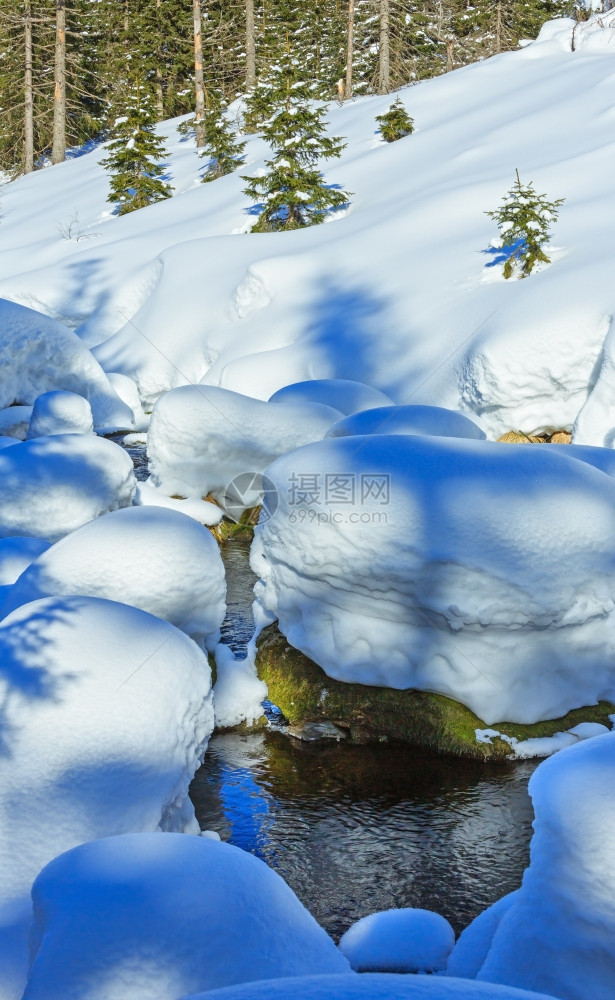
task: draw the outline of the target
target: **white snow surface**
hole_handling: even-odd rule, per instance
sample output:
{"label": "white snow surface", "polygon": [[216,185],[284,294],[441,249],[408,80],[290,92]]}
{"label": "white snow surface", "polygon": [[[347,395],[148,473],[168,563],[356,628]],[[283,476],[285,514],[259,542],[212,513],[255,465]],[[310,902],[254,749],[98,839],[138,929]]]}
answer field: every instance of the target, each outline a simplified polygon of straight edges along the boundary
{"label": "white snow surface", "polygon": [[11,406],[4,409],[0,409],[0,433],[19,440],[25,440],[32,412],[32,406]]}
{"label": "white snow surface", "polygon": [[53,542],[102,514],[131,504],[136,488],[132,461],[124,450],[112,442],[99,437],[69,434],[34,439],[0,451],[0,538],[15,535],[37,537]]}
{"label": "white snow surface", "polygon": [[376,435],[331,439],[298,450],[276,461],[266,472],[277,489],[277,510],[266,510],[255,532],[250,562],[260,579],[255,588],[258,602],[275,618],[287,639],[337,680],[439,692],[467,704],[488,726],[501,719],[525,723],[563,716],[569,709],[615,697],[615,592],[614,581],[615,495],[610,476],[569,456],[558,446],[518,446],[449,438]]}
{"label": "white snow surface", "polygon": [[484,956],[475,974],[480,980],[544,991],[563,1000],[611,1000],[615,978],[615,955],[612,944],[615,931],[615,804],[612,793],[615,776],[615,734],[608,733],[565,750],[542,763],[531,778],[529,787],[535,813],[530,863],[520,889],[497,905],[497,919],[490,919],[490,908],[461,935],[448,967],[454,975],[460,967],[471,971],[471,954]]}
{"label": "white snow surface", "polygon": [[217,524],[222,520],[223,512],[217,505],[197,497],[180,499],[168,496],[163,489],[158,489],[149,482],[145,483],[139,481],[133,502],[136,506],[152,506],[177,511],[193,518],[200,523],[207,526],[212,526]]}
{"label": "white snow surface", "polygon": [[376,973],[345,977],[324,975],[250,983],[242,986],[213,991],[183,998],[183,1000],[288,1000],[289,996],[296,1000],[399,1000],[553,1000],[546,995],[460,979],[406,975],[380,974]]}
{"label": "white snow surface", "polygon": [[[303,401],[273,404],[212,386],[185,386],[167,393],[158,400],[152,414],[148,436],[148,456],[152,485],[171,496],[203,497],[209,494],[228,507],[228,485],[238,476],[262,473],[274,458],[302,445],[321,439],[332,424],[340,419],[341,414],[329,406]],[[260,504],[260,495],[247,485],[245,495],[234,499],[237,510]]]}
{"label": "white snow surface", "polygon": [[67,433],[82,434],[93,434],[93,422],[92,411],[89,403],[83,396],[63,390],[52,390],[37,397],[34,403],[27,434],[26,439]]}
{"label": "white snow surface", "polygon": [[217,543],[209,531],[182,513],[155,507],[128,507],[105,515],[84,525],[58,542],[32,562],[12,588],[0,610],[2,618],[24,604],[49,596],[80,595],[105,598],[136,607],[171,623],[193,637],[215,644],[226,611],[225,598],[226,588],[224,568]]}
{"label": "white snow surface", "polygon": [[339,942],[339,947],[356,972],[432,973],[444,971],[450,953],[455,943],[455,934],[449,922],[438,913],[418,908],[400,908],[373,913],[359,920],[348,929]]}
{"label": "white snow surface", "polygon": [[[133,377],[146,404],[171,387],[201,380],[265,399],[287,384],[313,379],[353,379],[376,387],[396,402],[437,405],[481,416],[489,437],[518,427],[526,432],[574,426],[579,442],[610,446],[615,436],[615,413],[609,403],[615,389],[614,290],[611,271],[611,189],[613,10],[582,25],[566,19],[550,23],[534,43],[399,91],[417,126],[416,133],[392,144],[374,143],[374,117],[390,107],[390,95],[361,98],[328,108],[329,134],[348,138],[341,159],[324,164],[326,179],[354,192],[350,209],[326,225],[284,234],[244,235],[252,222],[239,171],[210,185],[199,184],[202,165],[193,146],[179,137],[176,120],[157,127],[168,144],[174,198],[120,218],[107,205],[108,176],[100,164],[105,147],[19,179],[3,188],[2,296],[49,314],[72,328],[107,370]],[[541,193],[566,199],[552,233],[551,264],[523,281],[503,280],[495,225],[484,213],[497,207],[514,182],[514,168]],[[242,173],[256,174],[270,154],[261,136],[251,136]],[[56,225],[78,210],[86,240],[59,240]]]}
{"label": "white snow surface", "polygon": [[271,396],[270,402],[317,402],[334,408],[346,415],[373,408],[391,405],[393,401],[383,393],[368,385],[351,380],[339,379],[313,379],[285,386]]}
{"label": "white snow surface", "polygon": [[351,978],[350,965],[281,878],[263,862],[236,847],[207,838],[142,834],[104,839],[83,845],[57,858],[41,872],[34,886],[33,962],[23,1000],[163,1000],[170,1000],[188,991],[211,990],[256,979],[306,975],[313,972],[342,974],[339,979]]}
{"label": "white snow surface", "polygon": [[415,434],[455,437],[483,440],[486,436],[477,423],[460,413],[440,407],[412,406],[384,406],[378,409],[367,409],[347,417],[331,427],[326,436],[331,438],[369,434]]}
{"label": "white snow surface", "polygon": [[134,380],[123,374],[110,372],[107,376],[110,383],[113,389],[121,400],[129,407],[133,415],[133,425],[136,431],[141,431],[146,430],[149,422],[149,417],[143,410],[137,386]]}
{"label": "white snow surface", "polygon": [[0,539],[0,586],[12,585],[30,564],[49,548],[49,543],[42,539],[19,536]]}
{"label": "white snow surface", "polygon": [[90,597],[64,597],[39,600],[17,610],[0,624],[0,651],[2,695],[0,777],[0,996],[8,999],[22,995],[28,926],[22,905],[39,870],[58,854],[90,839],[127,832],[165,830],[199,832],[188,794],[188,785],[202,758],[214,723],[208,659],[193,641],[169,624],[126,605]]}
{"label": "white snow surface", "polygon": [[235,726],[242,722],[253,723],[263,716],[263,701],[267,696],[267,685],[258,678],[255,667],[255,652],[252,644],[245,658],[236,658],[231,648],[221,642],[215,650],[216,670],[216,682],[214,688],[214,704],[216,724],[221,727]]}
{"label": "white snow surface", "polygon": [[5,299],[0,299],[0,406],[9,408],[13,403],[33,404],[38,396],[50,390],[67,390],[83,396],[90,402],[97,428],[132,426],[132,413],[115,393],[101,367],[74,332],[53,319]]}

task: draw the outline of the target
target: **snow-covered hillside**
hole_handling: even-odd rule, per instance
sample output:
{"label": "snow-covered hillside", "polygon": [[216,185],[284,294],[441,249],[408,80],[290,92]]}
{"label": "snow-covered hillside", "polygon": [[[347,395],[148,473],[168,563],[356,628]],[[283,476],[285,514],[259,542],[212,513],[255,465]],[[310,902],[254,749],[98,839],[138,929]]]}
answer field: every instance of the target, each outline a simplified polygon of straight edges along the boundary
{"label": "snow-covered hillside", "polygon": [[[388,146],[378,138],[374,118],[391,103],[387,97],[365,98],[329,108],[330,132],[348,137],[347,150],[326,170],[328,180],[354,192],[349,212],[325,226],[285,234],[245,235],[252,221],[239,174],[200,186],[201,164],[191,142],[180,138],[174,121],[161,128],[171,151],[169,171],[176,197],[122,218],[111,217],[101,148],[5,186],[0,227],[1,295],[40,310],[75,328],[106,370],[134,376],[149,403],[164,389],[198,379],[263,398],[284,385],[307,377],[348,377],[375,384],[398,403],[417,402],[458,407],[482,416],[490,436],[518,426],[527,432],[576,424],[578,441],[611,445],[615,423],[608,406],[614,361],[610,330],[615,306],[609,250],[612,241],[610,204],[615,115],[613,90],[614,12],[577,27],[571,52],[573,21],[550,22],[535,43],[400,92],[417,126],[416,134]],[[495,208],[514,180],[515,168],[542,193],[566,199],[553,235],[553,264],[524,281],[503,281],[493,242],[498,231],[484,212]],[[249,142],[244,173],[253,174],[263,167],[266,145],[255,136]],[[78,213],[77,239],[64,240],[56,229]]]}

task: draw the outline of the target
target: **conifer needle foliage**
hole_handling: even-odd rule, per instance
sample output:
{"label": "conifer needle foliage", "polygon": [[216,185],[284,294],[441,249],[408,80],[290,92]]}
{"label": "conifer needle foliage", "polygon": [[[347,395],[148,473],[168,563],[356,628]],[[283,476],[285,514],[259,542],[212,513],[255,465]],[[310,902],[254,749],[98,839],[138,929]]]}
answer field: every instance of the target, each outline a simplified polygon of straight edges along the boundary
{"label": "conifer needle foliage", "polygon": [[162,163],[166,155],[164,143],[154,132],[155,112],[151,97],[146,88],[136,80],[131,86],[124,114],[117,119],[112,130],[112,140],[108,146],[108,155],[101,161],[111,174],[110,192],[107,200],[118,205],[118,215],[123,215],[170,197],[173,190],[163,179],[165,169]]}
{"label": "conifer needle foliage", "polygon": [[408,114],[402,102],[398,96],[395,101],[383,115],[376,116],[376,120],[379,124],[379,130],[384,140],[388,143],[396,141],[407,135],[411,134],[414,130],[414,121]]}
{"label": "conifer needle foliage", "polygon": [[231,123],[225,115],[225,102],[221,91],[210,91],[207,96],[209,105],[206,109],[204,122],[205,142],[202,152],[202,156],[209,161],[203,177],[204,182],[212,181],[231,173],[243,162],[246,142],[239,137],[233,128]]}
{"label": "conifer needle foliage", "polygon": [[243,177],[247,182],[245,194],[260,205],[260,213],[252,232],[262,232],[298,229],[323,222],[328,212],[348,204],[349,193],[327,185],[318,166],[319,160],[339,157],[346,144],[338,137],[326,137],[326,106],[313,100],[313,88],[302,79],[297,61],[288,54],[272,71],[270,116],[263,126],[262,134],[271,147],[272,157],[266,161],[267,173],[262,177]]}
{"label": "conifer needle foliage", "polygon": [[550,238],[550,228],[557,221],[559,207],[564,203],[564,197],[550,202],[545,195],[537,194],[532,183],[522,184],[517,170],[515,183],[505,196],[499,209],[485,213],[496,222],[500,230],[501,244],[507,255],[503,271],[504,278],[508,279],[516,275],[520,278],[528,277],[539,262],[547,264],[551,262],[544,249]]}

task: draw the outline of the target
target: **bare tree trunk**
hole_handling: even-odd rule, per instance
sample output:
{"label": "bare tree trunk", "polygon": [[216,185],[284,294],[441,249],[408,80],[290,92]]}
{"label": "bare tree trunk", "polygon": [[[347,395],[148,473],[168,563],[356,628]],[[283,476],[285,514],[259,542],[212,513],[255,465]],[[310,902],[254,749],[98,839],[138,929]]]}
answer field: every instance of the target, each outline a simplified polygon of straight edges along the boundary
{"label": "bare tree trunk", "polygon": [[202,148],[205,144],[204,118],[205,106],[202,36],[201,29],[202,22],[201,5],[201,0],[193,0],[194,42],[195,64],[195,108],[196,142],[197,148]]}
{"label": "bare tree trunk", "polygon": [[501,0],[498,0],[496,12],[495,39],[495,52],[499,54],[502,50],[502,4]]}
{"label": "bare tree trunk", "polygon": [[345,90],[344,96],[347,101],[352,97],[353,75],[354,41],[355,7],[354,0],[349,0],[348,15],[347,38],[347,62],[346,67]]}
{"label": "bare tree trunk", "polygon": [[389,0],[380,0],[380,36],[379,59],[379,77],[378,92],[381,94],[386,94],[390,92],[390,17]]}
{"label": "bare tree trunk", "polygon": [[446,72],[451,72],[454,68],[454,43],[452,38],[448,38],[446,41],[446,55],[447,59],[446,64]]}
{"label": "bare tree trunk", "polygon": [[[163,84],[162,68],[161,67],[162,54],[160,50],[161,46],[158,44],[158,56],[155,74],[156,81],[155,85],[157,117],[159,121],[164,121],[164,107]],[[157,11],[159,12],[162,6],[162,0],[156,0]],[[160,26],[158,23],[157,27],[160,32]]]}
{"label": "bare tree trunk", "polygon": [[33,104],[32,33],[32,21],[31,0],[25,0],[24,8],[25,20],[25,65],[24,88],[24,173],[31,173],[34,168],[34,113]]}
{"label": "bare tree trunk", "polygon": [[66,0],[56,0],[56,32],[54,78],[55,85],[54,98],[54,111],[52,149],[52,163],[56,164],[64,161],[66,149]]}
{"label": "bare tree trunk", "polygon": [[246,66],[245,81],[246,89],[249,90],[255,86],[256,80],[256,48],[255,23],[254,0],[246,0]]}

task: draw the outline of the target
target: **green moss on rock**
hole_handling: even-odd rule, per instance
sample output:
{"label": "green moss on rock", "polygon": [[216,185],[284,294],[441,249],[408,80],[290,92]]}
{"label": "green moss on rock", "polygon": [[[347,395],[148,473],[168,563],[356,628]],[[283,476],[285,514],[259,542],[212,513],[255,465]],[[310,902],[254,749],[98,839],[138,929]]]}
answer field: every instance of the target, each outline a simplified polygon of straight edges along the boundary
{"label": "green moss on rock", "polygon": [[235,522],[228,519],[224,519],[218,524],[210,527],[210,530],[218,542],[224,542],[232,538],[240,536],[244,536],[251,539],[254,533],[254,527],[258,523],[261,507],[248,508],[242,515],[239,521]]}
{"label": "green moss on rock", "polygon": [[256,664],[259,677],[267,683],[270,699],[294,725],[326,719],[350,731],[351,738],[358,741],[395,739],[458,756],[482,760],[504,759],[511,753],[509,744],[496,737],[491,744],[476,742],[475,729],[493,728],[504,734],[521,740],[552,735],[570,728],[581,722],[599,722],[609,727],[608,716],[615,712],[615,706],[607,702],[571,711],[563,718],[526,725],[503,722],[488,726],[467,707],[445,696],[414,690],[401,690],[336,681],[328,676],[319,666],[289,644],[287,640],[273,624],[264,630],[259,638]]}

